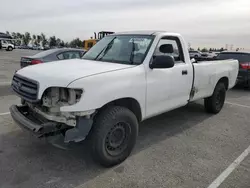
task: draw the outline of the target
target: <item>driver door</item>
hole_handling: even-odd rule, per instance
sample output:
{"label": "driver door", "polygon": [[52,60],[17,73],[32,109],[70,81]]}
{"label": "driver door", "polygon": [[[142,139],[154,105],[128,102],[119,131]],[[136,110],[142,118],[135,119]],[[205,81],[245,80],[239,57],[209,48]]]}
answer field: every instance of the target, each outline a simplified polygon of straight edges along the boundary
{"label": "driver door", "polygon": [[[170,68],[159,69],[155,68],[156,69],[150,69],[147,73],[147,94],[146,105],[147,103],[146,116],[149,117],[154,116],[187,104],[192,85],[193,74],[192,65],[185,63],[184,56],[182,48],[181,43],[178,37],[163,37],[159,42],[154,53],[153,57],[159,55],[169,55],[173,57],[175,61],[174,67]],[[164,44],[171,44],[173,47],[173,53],[166,53],[165,54],[160,51],[160,46]]]}

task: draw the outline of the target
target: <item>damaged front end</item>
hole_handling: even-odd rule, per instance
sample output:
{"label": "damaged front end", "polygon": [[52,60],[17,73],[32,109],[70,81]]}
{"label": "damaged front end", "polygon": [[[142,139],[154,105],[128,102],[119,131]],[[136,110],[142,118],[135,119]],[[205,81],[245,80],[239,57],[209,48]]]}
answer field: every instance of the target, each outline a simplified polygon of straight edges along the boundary
{"label": "damaged front end", "polygon": [[64,135],[64,141],[67,142],[73,141],[77,142],[85,139],[89,132],[92,126],[92,117],[95,111],[95,110],[84,112],[61,112],[60,108],[64,106],[68,106],[76,104],[79,101],[83,94],[83,90],[79,89],[61,88],[57,87],[53,87],[47,89],[43,94],[42,99],[36,102],[31,102],[27,100],[23,100],[23,105],[19,106],[13,105],[10,109],[11,114],[14,120],[22,127],[30,130],[40,137],[45,137],[60,134]]}

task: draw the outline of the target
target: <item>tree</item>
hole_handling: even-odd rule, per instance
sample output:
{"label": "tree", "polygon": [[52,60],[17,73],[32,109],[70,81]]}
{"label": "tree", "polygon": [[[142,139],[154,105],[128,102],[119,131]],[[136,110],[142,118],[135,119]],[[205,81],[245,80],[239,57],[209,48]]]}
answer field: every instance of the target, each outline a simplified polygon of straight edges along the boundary
{"label": "tree", "polygon": [[32,39],[35,40],[36,40],[36,35],[32,35]]}
{"label": "tree", "polygon": [[57,38],[56,41],[56,46],[60,46],[61,40],[62,39]]}
{"label": "tree", "polygon": [[83,47],[83,41],[82,41],[78,38],[75,39],[70,42],[70,47]]}
{"label": "tree", "polygon": [[17,39],[22,39],[22,34],[18,32],[16,34]]}
{"label": "tree", "polygon": [[25,32],[25,34],[23,36],[23,41],[25,45],[28,45],[29,41],[30,43],[31,37],[29,32]]}
{"label": "tree", "polygon": [[41,36],[39,34],[38,36],[37,34],[36,39],[37,44],[40,44],[41,40]]}
{"label": "tree", "polygon": [[64,47],[69,47],[69,43],[67,41],[64,45]]}
{"label": "tree", "polygon": [[61,47],[65,47],[65,44],[63,40],[62,40],[59,45]]}
{"label": "tree", "polygon": [[21,45],[22,44],[23,36],[21,33],[17,32],[16,35],[16,40],[17,38],[16,45]]}
{"label": "tree", "polygon": [[14,39],[17,39],[17,36],[15,32],[12,32],[11,35]]}
{"label": "tree", "polygon": [[50,36],[49,43],[50,48],[51,47],[55,47],[56,45],[56,38],[57,37],[53,36],[51,38]]}
{"label": "tree", "polygon": [[41,36],[42,45],[43,47],[48,44],[48,42],[44,33],[41,33],[40,37]]}
{"label": "tree", "polygon": [[10,32],[8,31],[5,32],[7,33],[5,34],[10,35]]}
{"label": "tree", "polygon": [[200,50],[199,46],[197,50],[200,51]]}
{"label": "tree", "polygon": [[208,49],[206,48],[204,48],[200,51],[203,52],[208,52]]}
{"label": "tree", "polygon": [[213,49],[211,48],[209,48],[209,51],[213,51]]}
{"label": "tree", "polygon": [[32,43],[36,45],[37,45],[36,36],[37,35],[32,35]]}
{"label": "tree", "polygon": [[225,50],[222,46],[219,51],[224,51]]}

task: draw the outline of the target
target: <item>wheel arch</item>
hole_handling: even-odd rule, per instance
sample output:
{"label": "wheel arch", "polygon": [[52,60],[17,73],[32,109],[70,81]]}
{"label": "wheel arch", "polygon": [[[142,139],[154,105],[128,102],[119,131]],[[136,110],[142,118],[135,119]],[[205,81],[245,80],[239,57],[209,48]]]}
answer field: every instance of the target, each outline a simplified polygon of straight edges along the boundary
{"label": "wheel arch", "polygon": [[227,91],[229,86],[229,81],[228,77],[225,76],[225,77],[220,78],[217,83],[216,86],[218,83],[222,83],[226,86],[225,87]]}
{"label": "wheel arch", "polygon": [[138,122],[142,121],[142,114],[141,107],[139,103],[136,99],[128,97],[129,98],[122,98],[111,101],[106,104],[102,107],[100,108],[103,109],[111,105],[120,106],[127,108],[134,113],[138,121]]}

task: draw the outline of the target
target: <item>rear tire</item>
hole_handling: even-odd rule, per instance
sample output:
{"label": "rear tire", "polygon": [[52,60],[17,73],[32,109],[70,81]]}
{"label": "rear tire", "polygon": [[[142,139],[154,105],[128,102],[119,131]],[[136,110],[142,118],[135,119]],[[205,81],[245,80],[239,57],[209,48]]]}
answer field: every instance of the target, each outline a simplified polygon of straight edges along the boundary
{"label": "rear tire", "polygon": [[133,112],[126,108],[119,106],[110,106],[105,109],[100,111],[100,112],[97,116],[94,121],[93,127],[90,134],[90,142],[92,149],[92,155],[95,161],[102,165],[106,167],[110,167],[120,163],[126,159],[130,154],[135,144],[138,133],[138,122],[136,117]]}
{"label": "rear tire", "polygon": [[211,113],[216,114],[220,112],[224,104],[226,95],[226,88],[224,83],[220,82],[218,82],[215,88],[212,96],[204,99],[204,103],[205,109],[208,113]]}

